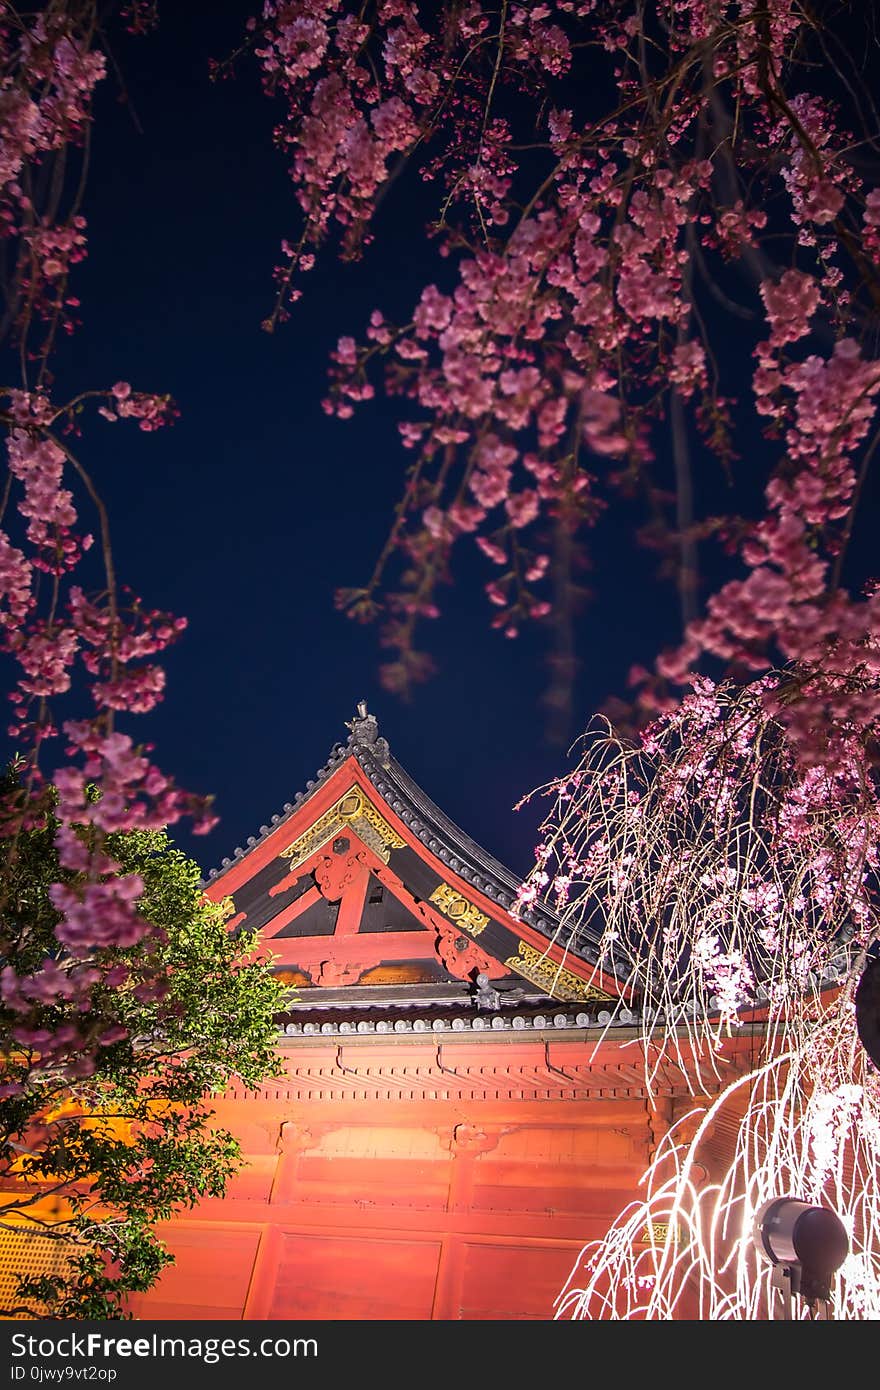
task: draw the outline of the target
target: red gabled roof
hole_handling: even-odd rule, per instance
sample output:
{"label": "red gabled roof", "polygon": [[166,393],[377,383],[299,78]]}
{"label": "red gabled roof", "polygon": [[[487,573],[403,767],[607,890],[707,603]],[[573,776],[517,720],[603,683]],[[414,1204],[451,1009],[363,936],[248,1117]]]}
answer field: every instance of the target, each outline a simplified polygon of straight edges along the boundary
{"label": "red gabled roof", "polygon": [[392,757],[374,718],[361,704],[346,745],[338,745],[313,784],[218,871],[210,876],[205,893],[214,900],[232,897],[231,926],[261,931],[281,968],[298,987],[338,988],[375,983],[417,983],[440,990],[453,981],[529,984],[532,996],[581,1003],[616,1001],[624,994],[616,979],[597,966],[597,942],[589,936],[570,942],[553,910],[539,903],[514,916],[519,880],[441,812]]}

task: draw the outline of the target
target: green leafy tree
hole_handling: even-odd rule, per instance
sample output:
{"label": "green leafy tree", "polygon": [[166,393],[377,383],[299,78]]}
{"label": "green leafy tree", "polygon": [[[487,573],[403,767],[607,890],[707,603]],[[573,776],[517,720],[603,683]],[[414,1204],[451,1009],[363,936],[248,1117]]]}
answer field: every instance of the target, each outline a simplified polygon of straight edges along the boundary
{"label": "green leafy tree", "polygon": [[[17,839],[0,866],[0,1030],[2,1037],[0,1088],[0,1231],[39,1234],[63,1242],[64,1272],[21,1281],[16,1304],[0,1309],[0,1317],[24,1312],[34,1316],[96,1319],[125,1317],[126,1295],[150,1288],[171,1258],[155,1231],[156,1224],[206,1196],[219,1196],[243,1160],[235,1136],[214,1125],[211,1101],[235,1079],[250,1087],[277,1073],[274,1021],[284,994],[254,936],[229,933],[227,906],[203,898],[198,865],[172,846],[164,830],[130,830],[106,837],[100,848],[115,873],[144,886],[136,905],[147,930],[131,945],[108,945],[81,957],[59,945],[55,932],[60,916],[49,893],[52,883],[77,887],[78,873],[61,865],[54,842],[57,825],[49,793],[44,816]],[[54,1068],[46,1052],[72,1028],[92,1046],[86,1067],[61,1052]],[[80,830],[93,869],[97,847],[86,844],[90,830]],[[90,992],[83,1006],[82,974],[90,971]]]}

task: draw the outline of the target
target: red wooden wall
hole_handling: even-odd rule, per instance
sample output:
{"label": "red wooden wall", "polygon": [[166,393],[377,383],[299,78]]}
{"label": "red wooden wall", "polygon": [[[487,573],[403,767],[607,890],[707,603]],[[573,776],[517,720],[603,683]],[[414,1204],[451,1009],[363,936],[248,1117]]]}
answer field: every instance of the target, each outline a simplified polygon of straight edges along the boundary
{"label": "red wooden wall", "polygon": [[136,1316],[160,1319],[552,1319],[554,1302],[585,1242],[603,1234],[612,1218],[631,1200],[646,1162],[651,1130],[647,1102],[621,1084],[620,1068],[591,1061],[592,1045],[582,1041],[493,1039],[442,1044],[409,1036],[398,1044],[384,1037],[336,1043],[300,1040],[284,1052],[285,1076],[258,1094],[232,1095],[218,1103],[218,1120],[239,1135],[248,1161],[223,1200],[211,1200],[170,1223],[162,1233],[177,1260],[153,1291],[131,1303]]}

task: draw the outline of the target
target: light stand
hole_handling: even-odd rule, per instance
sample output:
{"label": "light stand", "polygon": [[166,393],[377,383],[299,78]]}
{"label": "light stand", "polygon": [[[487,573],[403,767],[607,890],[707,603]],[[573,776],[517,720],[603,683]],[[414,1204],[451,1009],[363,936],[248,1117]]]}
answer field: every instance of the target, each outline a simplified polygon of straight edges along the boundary
{"label": "light stand", "polygon": [[770,1285],[780,1293],[782,1298],[782,1310],[781,1317],[785,1320],[793,1320],[794,1297],[800,1292],[800,1266],[795,1262],[788,1265],[779,1264],[774,1266],[770,1279]]}

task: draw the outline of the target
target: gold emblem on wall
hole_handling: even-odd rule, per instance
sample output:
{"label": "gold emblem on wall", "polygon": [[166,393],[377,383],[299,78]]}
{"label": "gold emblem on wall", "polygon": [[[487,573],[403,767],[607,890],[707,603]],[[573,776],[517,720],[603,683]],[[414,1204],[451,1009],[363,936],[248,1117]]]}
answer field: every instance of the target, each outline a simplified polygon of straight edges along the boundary
{"label": "gold emblem on wall", "polygon": [[431,893],[429,901],[435,905],[458,926],[476,936],[480,934],[489,922],[489,918],[448,884],[442,883]]}
{"label": "gold emblem on wall", "polygon": [[643,1244],[665,1245],[670,1244],[677,1246],[680,1242],[680,1234],[678,1225],[664,1222],[652,1222],[647,1225],[642,1240]]}
{"label": "gold emblem on wall", "polygon": [[306,832],[280,853],[280,857],[291,861],[290,868],[294,870],[341,830],[348,827],[387,864],[391,849],[405,848],[405,842],[357,787],[347,792]]}
{"label": "gold emblem on wall", "polygon": [[552,997],[574,1001],[612,1001],[613,997],[577,976],[572,972],[560,967],[546,955],[521,940],[519,944],[519,954],[505,960],[507,966],[538,986]]}

